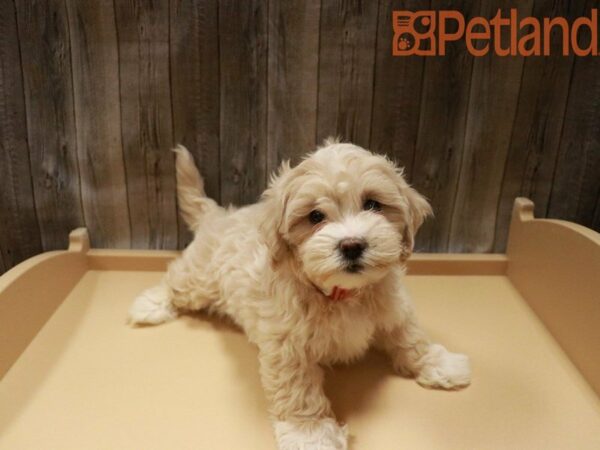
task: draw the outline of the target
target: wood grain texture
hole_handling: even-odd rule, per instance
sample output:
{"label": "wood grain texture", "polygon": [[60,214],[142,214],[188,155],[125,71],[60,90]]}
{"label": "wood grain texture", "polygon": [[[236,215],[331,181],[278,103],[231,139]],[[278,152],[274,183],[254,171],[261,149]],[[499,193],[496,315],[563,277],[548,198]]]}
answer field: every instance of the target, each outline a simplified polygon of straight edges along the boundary
{"label": "wood grain texture", "polygon": [[593,220],[590,226],[592,229],[596,230],[600,230],[600,192],[598,192],[597,195],[595,208]]}
{"label": "wood grain texture", "polygon": [[[520,16],[577,18],[598,5],[596,0],[475,0],[286,0],[120,0],[100,2],[73,0],[24,1],[8,0],[0,2],[0,243],[0,273],[41,250],[65,247],[69,229],[87,224],[95,247],[183,248],[192,238],[176,211],[174,159],[169,149],[178,142],[188,146],[204,177],[208,195],[223,203],[245,204],[255,201],[267,184],[268,175],[284,158],[296,162],[326,136],[335,134],[399,161],[411,183],[431,201],[436,216],[420,229],[415,247],[421,251],[504,251],[513,197],[524,194],[536,202],[536,215],[572,220],[600,230],[600,57],[563,57],[559,29],[552,33],[553,56],[524,58],[489,55],[479,59],[467,54],[464,41],[450,43],[445,57],[392,56],[393,10],[461,10],[467,20],[474,15],[492,18],[500,7],[504,17],[516,6]],[[583,32],[580,45],[590,38]]]}
{"label": "wood grain texture", "polygon": [[[535,217],[542,217],[546,215],[560,140],[574,59],[572,55],[568,57],[562,55],[562,33],[554,31],[551,42],[552,55],[545,57],[529,57],[525,59],[516,115],[503,177],[499,204],[497,212],[494,251],[504,253],[508,232],[508,227],[515,197],[524,196],[535,202]],[[544,0],[535,2],[533,15],[541,20],[545,17],[566,17],[570,22],[583,14],[584,1],[556,2],[552,0]]]}
{"label": "wood grain texture", "polygon": [[[436,215],[424,223],[417,236],[415,248],[420,251],[447,251],[449,242],[452,217],[454,209],[465,135],[472,69],[474,57],[468,53],[465,43],[461,40],[447,44],[445,57],[426,58],[420,109],[421,118],[419,125],[411,180],[415,188],[428,198]],[[481,2],[444,0],[432,2],[432,10],[457,10],[462,13],[466,21],[479,14]],[[450,33],[457,30],[449,28]]]}
{"label": "wood grain texture", "polygon": [[46,2],[16,2],[23,66],[23,74],[32,180],[36,204],[36,211],[44,250],[64,249],[67,245],[69,231],[84,224],[77,154],[77,143],[71,70],[70,41],[66,6],[63,0],[50,0]]}
{"label": "wood grain texture", "polygon": [[290,159],[297,162],[301,156],[315,148],[316,134],[317,89],[319,36],[320,0],[291,0],[284,2],[273,1],[269,3],[268,37],[269,41],[268,58],[268,151],[267,162],[269,172],[273,171],[282,159]]}
{"label": "wood grain texture", "polygon": [[125,2],[115,2],[119,53],[120,99],[123,147],[129,208],[129,219],[131,223],[131,244],[133,248],[176,248],[178,237],[174,166],[174,157],[170,150],[173,146],[169,67],[169,0],[137,0]]}
{"label": "wood grain texture", "polygon": [[266,186],[267,122],[267,2],[260,0],[240,2],[232,0],[220,1],[219,8],[220,97],[220,188],[222,204],[246,204],[256,201]]}
{"label": "wood grain texture", "polygon": [[397,10],[417,11],[430,9],[429,1],[419,0],[400,1],[396,0],[380,0],[376,56],[371,128],[370,133],[370,148],[374,151],[387,154],[405,168],[407,176],[411,179],[419,124],[423,71],[425,56],[392,57],[392,41],[393,37],[392,20],[392,11]]}
{"label": "wood grain texture", "polygon": [[0,184],[0,250],[5,268],[11,267],[24,259],[42,251],[42,247],[33,193],[26,125],[26,117],[16,12],[12,1],[1,1],[0,6]]}
{"label": "wood grain texture", "polygon": [[[574,66],[565,117],[548,209],[547,216],[574,221],[590,227],[597,225],[597,211],[600,192],[600,56],[576,58]],[[581,33],[582,43],[589,42],[589,33]],[[586,3],[586,12],[591,8],[591,2]]]}
{"label": "wood grain texture", "polygon": [[321,6],[318,87],[317,143],[330,136],[337,136],[361,146],[368,148],[371,122],[372,92],[371,87],[373,83],[378,13],[378,2],[358,0],[335,0],[323,2]]}
{"label": "wood grain texture", "polygon": [[[170,0],[170,67],[174,142],[184,144],[193,155],[205,181],[206,194],[220,201],[220,159],[219,155],[220,143],[220,99],[218,2],[214,0],[199,1],[187,0]],[[182,220],[179,220],[179,248],[183,248],[191,240],[191,235],[187,230]]]}
{"label": "wood grain texture", "polygon": [[67,8],[71,42],[75,112],[77,131],[77,140],[83,207],[86,225],[89,229],[93,246],[128,248],[131,243],[131,235],[121,134],[121,124],[119,102],[119,90],[118,51],[114,11],[112,3],[104,2],[102,9],[90,2],[67,0]]}
{"label": "wood grain texture", "polygon": [[[450,233],[449,250],[455,252],[488,252],[493,249],[497,207],[500,197],[500,190],[514,122],[520,89],[523,64],[523,57],[497,57],[491,52],[486,56],[475,58],[469,98],[467,125],[463,154]],[[516,5],[509,1],[482,2],[481,16],[493,18],[498,8],[507,11]],[[517,10],[519,17],[531,16],[532,0],[519,2]]]}

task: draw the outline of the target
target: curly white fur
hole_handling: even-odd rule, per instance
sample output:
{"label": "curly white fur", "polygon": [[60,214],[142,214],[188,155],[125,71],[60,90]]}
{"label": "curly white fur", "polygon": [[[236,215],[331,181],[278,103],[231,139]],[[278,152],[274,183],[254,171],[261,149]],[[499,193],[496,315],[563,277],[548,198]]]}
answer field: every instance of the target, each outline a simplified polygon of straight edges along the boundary
{"label": "curly white fur", "polygon": [[[468,359],[429,342],[417,324],[411,303],[402,286],[405,262],[412,252],[415,232],[432,210],[426,200],[406,183],[400,170],[387,159],[350,144],[329,141],[293,169],[285,162],[258,204],[238,209],[224,209],[204,196],[202,181],[189,153],[182,147],[176,148],[179,202],[183,217],[195,234],[195,239],[177,260],[171,264],[161,285],[150,289],[137,298],[130,311],[131,323],[158,323],[175,318],[179,311],[204,309],[228,315],[244,329],[250,341],[258,345],[261,377],[280,449],[346,449],[348,431],[336,423],[330,404],[324,393],[322,364],[350,361],[359,357],[372,345],[385,349],[398,372],[415,376],[420,384],[430,387],[455,388],[468,384],[470,379]],[[360,254],[351,258],[343,253],[341,243],[345,240],[363,243]],[[329,294],[344,291],[343,301]]]}
{"label": "curly white fur", "polygon": [[282,421],[278,421],[274,422],[274,427],[275,435],[280,450],[347,450],[347,426],[340,427],[332,418],[327,418],[310,423],[297,423]]}
{"label": "curly white fur", "polygon": [[171,302],[168,288],[164,283],[144,291],[141,295],[136,298],[131,307],[129,313],[129,320],[134,323],[153,324],[158,324],[172,320],[177,317],[178,313],[176,309]]}

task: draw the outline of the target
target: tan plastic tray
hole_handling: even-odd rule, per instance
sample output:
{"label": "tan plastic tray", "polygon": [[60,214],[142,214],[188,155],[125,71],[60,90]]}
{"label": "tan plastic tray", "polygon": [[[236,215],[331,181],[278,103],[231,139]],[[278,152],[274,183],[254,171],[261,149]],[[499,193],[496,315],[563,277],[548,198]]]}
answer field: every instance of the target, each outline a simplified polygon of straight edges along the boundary
{"label": "tan plastic tray", "polygon": [[[272,449],[274,445],[258,374],[256,351],[239,330],[207,316],[188,316],[162,326],[133,329],[124,324],[129,305],[138,292],[156,283],[176,252],[91,250],[84,228],[71,233],[69,250],[50,252],[29,259],[0,278],[0,448],[10,450],[33,449]],[[507,255],[417,255],[410,261],[408,283],[422,323],[431,336],[452,350],[469,354],[473,365],[473,384],[463,392],[426,391],[413,381],[395,376],[383,356],[373,353],[357,364],[327,370],[327,390],[339,419],[350,424],[352,449],[600,449],[600,235],[584,227],[561,221],[533,219],[533,204],[524,198],[516,200]]]}

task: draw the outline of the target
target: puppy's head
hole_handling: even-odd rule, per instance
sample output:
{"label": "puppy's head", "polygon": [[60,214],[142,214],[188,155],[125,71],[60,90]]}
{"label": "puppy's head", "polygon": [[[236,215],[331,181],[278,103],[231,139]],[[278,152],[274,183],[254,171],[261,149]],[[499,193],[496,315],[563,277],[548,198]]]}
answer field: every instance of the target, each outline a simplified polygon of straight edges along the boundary
{"label": "puppy's head", "polygon": [[288,257],[308,280],[328,295],[334,288],[353,289],[375,283],[380,280],[395,266],[404,262],[413,251],[415,232],[432,210],[427,201],[406,183],[399,168],[383,156],[373,154],[353,144],[326,142],[325,146],[310,155],[293,169],[285,162],[263,196],[267,209],[263,230],[270,245],[274,264]]}

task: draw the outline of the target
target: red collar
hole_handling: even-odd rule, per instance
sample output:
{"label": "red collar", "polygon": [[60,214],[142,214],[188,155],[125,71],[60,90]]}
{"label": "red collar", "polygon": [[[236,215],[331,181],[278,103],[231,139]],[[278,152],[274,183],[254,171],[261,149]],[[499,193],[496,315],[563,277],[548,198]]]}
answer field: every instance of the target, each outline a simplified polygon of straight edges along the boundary
{"label": "red collar", "polygon": [[351,295],[352,291],[351,289],[347,289],[341,288],[337,286],[334,286],[333,290],[331,292],[327,297],[332,300],[336,301],[340,301],[345,299],[346,298],[350,295]]}
{"label": "red collar", "polygon": [[331,292],[327,294],[315,284],[311,282],[314,288],[321,293],[330,300],[335,301],[341,301],[349,297],[354,291],[354,289],[347,289],[341,288],[337,286],[334,286]]}

